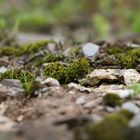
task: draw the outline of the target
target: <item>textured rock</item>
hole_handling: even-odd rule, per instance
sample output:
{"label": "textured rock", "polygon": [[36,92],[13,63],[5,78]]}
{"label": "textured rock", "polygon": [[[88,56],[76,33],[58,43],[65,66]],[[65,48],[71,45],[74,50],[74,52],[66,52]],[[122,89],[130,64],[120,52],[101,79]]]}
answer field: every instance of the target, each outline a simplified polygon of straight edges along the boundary
{"label": "textured rock", "polygon": [[95,69],[94,71],[87,75],[87,77],[90,81],[91,86],[92,85],[97,84],[101,81],[104,80],[109,80],[113,81],[114,80],[118,80],[119,78],[120,76],[121,78],[121,71],[117,69]]}
{"label": "textured rock", "polygon": [[40,83],[42,84],[40,85],[43,85],[51,87],[59,87],[60,85],[58,81],[59,80],[57,80],[53,78],[48,78]]}
{"label": "textured rock", "polygon": [[140,75],[136,70],[132,69],[126,69],[128,70],[124,70],[123,73],[124,81],[127,86],[131,86],[132,84],[140,82]]}

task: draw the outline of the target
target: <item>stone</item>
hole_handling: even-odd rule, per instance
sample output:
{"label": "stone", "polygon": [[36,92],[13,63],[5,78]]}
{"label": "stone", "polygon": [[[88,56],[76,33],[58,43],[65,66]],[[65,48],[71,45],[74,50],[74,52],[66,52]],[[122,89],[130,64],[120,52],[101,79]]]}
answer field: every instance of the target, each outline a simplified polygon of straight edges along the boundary
{"label": "stone", "polygon": [[115,94],[119,95],[119,97],[123,99],[124,98],[131,97],[129,96],[133,95],[134,91],[133,93],[133,90],[127,89],[119,89],[117,90],[109,89],[107,90],[106,91],[106,92]]}
{"label": "stone", "polygon": [[0,73],[5,73],[7,70],[8,69],[4,66],[3,66],[1,67],[0,68]]}
{"label": "stone", "polygon": [[17,96],[21,95],[25,92],[23,88],[15,87],[11,87],[5,86],[1,84],[0,85],[0,95],[1,97],[0,98],[3,97],[5,101],[5,97],[6,98],[8,97],[5,95],[13,96]]}
{"label": "stone", "polygon": [[59,80],[57,80],[53,78],[49,78],[45,79],[45,80],[41,82],[41,84],[49,87],[59,87],[60,85],[58,81]]}
{"label": "stone", "polygon": [[20,80],[14,79],[5,79],[3,80],[2,81],[2,85],[9,87],[10,87],[13,88],[11,87],[21,88],[22,90],[23,86]]}
{"label": "stone", "polygon": [[94,85],[100,83],[101,80],[111,80],[112,81],[120,79],[118,78],[121,77],[121,70],[117,69],[95,69],[94,71],[87,75],[87,77],[90,81],[90,85]]}
{"label": "stone", "polygon": [[132,102],[128,101],[130,102],[123,103],[122,105],[122,109],[125,109],[135,114],[139,113],[140,111],[139,107]]}
{"label": "stone", "polygon": [[124,70],[123,73],[124,81],[127,86],[131,86],[132,84],[139,83],[140,81],[140,75],[136,70],[132,69],[126,69],[128,70]]}
{"label": "stone", "polygon": [[86,43],[83,47],[83,52],[84,56],[91,58],[93,59],[91,60],[95,60],[95,59],[99,53],[100,46],[93,43]]}
{"label": "stone", "polygon": [[69,83],[68,86],[69,88],[73,88],[79,90],[81,92],[86,92],[90,93],[91,91],[91,89],[89,88],[87,88],[78,84],[74,83]]}
{"label": "stone", "polygon": [[82,97],[77,98],[76,103],[77,105],[81,105],[85,104],[86,100],[85,101],[85,96],[80,96]]}
{"label": "stone", "polygon": [[135,115],[129,123],[130,128],[131,127],[135,127],[140,126],[140,113],[139,113]]}

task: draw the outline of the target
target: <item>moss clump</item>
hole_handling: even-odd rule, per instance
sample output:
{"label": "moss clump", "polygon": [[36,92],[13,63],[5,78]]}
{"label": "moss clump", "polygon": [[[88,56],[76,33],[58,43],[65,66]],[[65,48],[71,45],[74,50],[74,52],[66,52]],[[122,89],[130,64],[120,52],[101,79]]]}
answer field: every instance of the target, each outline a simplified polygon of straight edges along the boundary
{"label": "moss clump", "polygon": [[26,45],[20,47],[20,54],[24,54],[29,55],[29,54],[39,52],[37,51],[41,50],[49,44],[50,43],[54,41],[48,40],[46,41],[39,41],[39,42]]}
{"label": "moss clump", "polygon": [[125,51],[123,47],[110,47],[105,50],[107,54],[111,55],[115,55],[120,54],[125,52],[123,51]]}
{"label": "moss clump", "polygon": [[47,54],[45,57],[41,58],[38,60],[37,61],[35,65],[38,66],[42,65],[43,63],[47,63],[60,61],[64,59],[65,58],[64,55],[58,54],[53,54],[49,53],[51,54]]}
{"label": "moss clump", "polygon": [[48,40],[46,41],[40,41],[36,43],[33,43],[26,45],[15,47],[1,47],[0,50],[0,55],[4,55],[11,56],[11,55],[13,56],[28,55],[38,52],[40,50],[44,49],[48,44],[53,42],[54,43],[52,40]]}
{"label": "moss clump", "polygon": [[120,97],[118,95],[110,93],[109,93],[105,95],[103,99],[104,99],[105,104],[110,106],[114,107],[118,105],[121,105],[122,101]]}
{"label": "moss clump", "polygon": [[[120,112],[109,115],[103,119],[104,120],[100,122],[94,125],[94,124],[89,125],[87,130],[88,130],[87,132],[88,136],[88,140],[94,140],[92,139],[97,140],[124,140],[126,136],[126,132],[125,132],[128,126],[128,121],[129,123],[130,115],[128,118],[127,115],[129,114],[124,111],[123,111],[121,112]],[[124,112],[126,113],[123,113]]]}
{"label": "moss clump", "polygon": [[79,78],[83,76],[89,72],[90,67],[90,63],[88,59],[86,58],[81,58],[79,59],[78,59],[72,63],[68,66],[67,67],[62,64],[58,63],[60,62],[51,63],[46,66],[44,70],[44,76],[47,77],[52,77],[58,80],[60,83],[65,84],[73,81],[77,81],[78,79]]}
{"label": "moss clump", "polygon": [[134,49],[127,52],[129,53],[120,55],[119,59],[121,64],[126,67],[128,68],[132,68],[136,66],[137,63],[140,56],[140,48],[135,48],[137,49]]}
{"label": "moss clump", "polygon": [[19,54],[19,49],[16,47],[1,47],[0,50],[0,55],[3,56],[1,55],[10,56],[18,56]]}
{"label": "moss clump", "polygon": [[0,80],[7,79],[16,79],[20,80],[23,84],[23,86],[24,88],[27,93],[31,93],[32,88],[32,84],[35,79],[35,75],[30,72],[24,70],[18,69],[14,70],[11,70],[7,71],[4,73],[0,75]]}

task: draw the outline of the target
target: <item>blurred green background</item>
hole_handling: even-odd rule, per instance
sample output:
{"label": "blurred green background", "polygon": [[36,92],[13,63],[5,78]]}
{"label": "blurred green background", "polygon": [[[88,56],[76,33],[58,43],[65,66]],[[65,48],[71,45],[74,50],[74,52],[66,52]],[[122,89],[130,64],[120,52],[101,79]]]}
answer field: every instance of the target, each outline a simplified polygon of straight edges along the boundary
{"label": "blurred green background", "polygon": [[64,29],[67,28],[73,31],[79,29],[85,29],[89,30],[93,32],[93,36],[97,38],[105,38],[108,36],[118,36],[125,35],[133,33],[140,33],[140,17],[139,19],[140,11],[140,0],[82,0],[0,0],[0,30],[8,30],[34,32],[50,33],[52,29],[56,27],[60,27]]}

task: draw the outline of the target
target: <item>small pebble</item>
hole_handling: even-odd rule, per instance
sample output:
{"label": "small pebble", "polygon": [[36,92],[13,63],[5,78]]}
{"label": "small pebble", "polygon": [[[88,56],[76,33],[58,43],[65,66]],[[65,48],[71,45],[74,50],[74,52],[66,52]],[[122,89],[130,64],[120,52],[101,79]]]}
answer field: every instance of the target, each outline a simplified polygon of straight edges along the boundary
{"label": "small pebble", "polygon": [[7,70],[7,68],[3,66],[1,67],[0,68],[0,73],[5,73]]}
{"label": "small pebble", "polygon": [[83,47],[83,52],[86,57],[92,57],[90,58],[95,59],[96,57],[99,53],[100,46],[97,45],[92,43],[86,43]]}
{"label": "small pebble", "polygon": [[130,111],[135,114],[139,113],[140,111],[139,107],[132,102],[127,102],[122,105],[122,109],[125,109]]}

